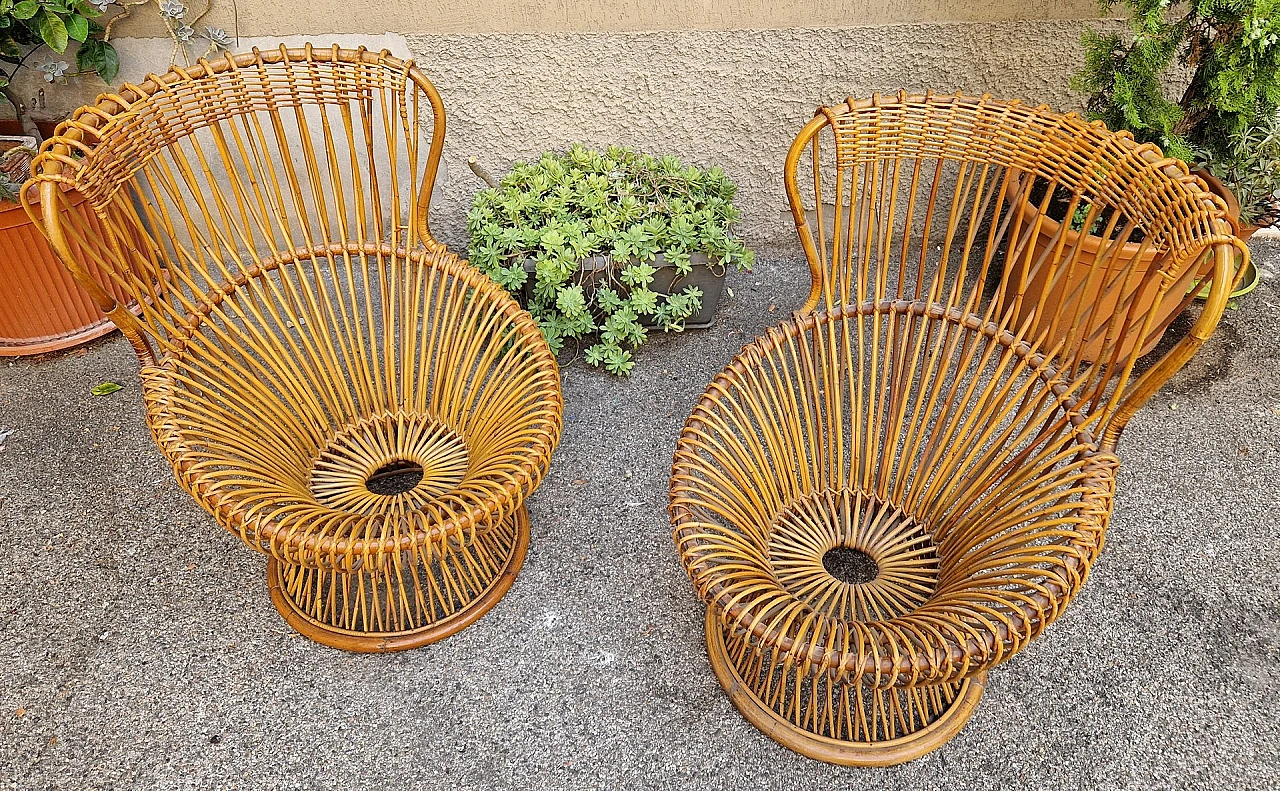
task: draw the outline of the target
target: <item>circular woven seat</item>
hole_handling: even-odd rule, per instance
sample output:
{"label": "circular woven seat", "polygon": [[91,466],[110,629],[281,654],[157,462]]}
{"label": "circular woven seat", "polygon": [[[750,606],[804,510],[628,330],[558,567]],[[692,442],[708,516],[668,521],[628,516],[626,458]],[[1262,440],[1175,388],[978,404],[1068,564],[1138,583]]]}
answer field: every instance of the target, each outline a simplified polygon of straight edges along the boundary
{"label": "circular woven seat", "polygon": [[[559,434],[559,371],[535,322],[499,286],[452,254],[417,252],[404,256],[382,249],[380,261],[365,255],[366,268],[397,267],[407,280],[421,279],[420,301],[414,310],[430,343],[408,353],[399,388],[340,397],[335,383],[355,382],[363,375],[357,360],[316,363],[304,349],[342,339],[318,314],[287,329],[297,344],[279,343],[258,360],[236,326],[203,314],[190,318],[181,341],[159,366],[142,369],[149,420],[158,443],[186,489],[229,530],[273,558],[267,571],[274,602],[290,623],[315,640],[358,650],[393,650],[433,642],[467,625],[503,596],[521,566],[528,541],[528,521],[521,502],[540,483]],[[226,293],[218,311],[234,311],[268,286],[258,278]],[[301,257],[291,267],[325,270],[324,259]],[[373,337],[377,343],[401,344],[401,339]],[[218,358],[239,360],[239,365],[217,365]],[[241,351],[226,354],[228,339]]]}
{"label": "circular woven seat", "polygon": [[[809,298],[799,314],[743,348],[699,399],[677,444],[670,484],[670,515],[680,557],[706,608],[706,633],[712,668],[734,704],[753,724],[785,746],[819,760],[852,765],[897,765],[941,746],[962,728],[981,696],[987,673],[1045,631],[1079,591],[1102,547],[1113,498],[1117,440],[1127,420],[1209,337],[1225,306],[1233,257],[1239,249],[1221,207],[1177,161],[1077,117],[990,98],[897,95],[821,108],[790,148],[785,171],[787,193],[813,278]],[[1190,332],[1159,360],[1137,367],[1181,309],[1211,280],[1210,296]],[[1053,201],[1107,238],[1103,243],[1043,217]]]}
{"label": "circular woven seat", "polygon": [[[407,279],[422,278],[421,296],[411,308],[431,342],[410,350],[395,391],[340,392],[363,375],[356,354],[350,362],[312,360],[305,349],[342,338],[316,316],[287,331],[297,344],[277,343],[269,356],[253,359],[251,340],[232,325],[204,316],[191,319],[182,343],[159,366],[143,368],[144,390],[157,440],[186,488],[248,543],[291,564],[345,569],[370,554],[407,551],[469,540],[478,529],[503,520],[541,482],[558,434],[558,370],[534,320],[489,278],[448,252],[386,257]],[[227,294],[219,310],[235,310],[224,302],[253,300],[255,288],[247,284]],[[309,259],[300,266],[324,268],[324,263]],[[399,346],[401,338],[370,338]],[[220,355],[241,365],[217,365]],[[242,344],[229,354],[227,340]]]}
{"label": "circular woven seat", "polygon": [[[1009,360],[990,382],[1061,400],[1063,420],[1071,427],[1071,404],[1054,367],[990,325],[906,302],[871,308],[836,308],[786,322],[751,344],[714,380],[696,407],[678,444],[671,488],[674,535],[688,573],[708,604],[707,629],[713,665],[741,710],[782,742],[808,754],[848,763],[886,763],[942,743],[961,727],[979,696],[984,673],[1045,629],[1078,590],[1101,546],[1112,493],[1114,460],[1078,425],[1024,457],[1026,477],[1010,475],[1015,454],[966,434],[963,411],[937,408],[928,422],[953,428],[954,446],[905,447],[917,424],[888,421],[874,429],[876,440],[914,458],[900,467],[925,474],[917,480],[880,475],[864,458],[867,427],[853,424],[849,404],[856,396],[857,338],[891,315],[906,325],[906,334],[971,339],[978,361],[989,348]],[[963,380],[976,372],[958,361],[935,372],[938,377]],[[958,489],[986,493],[960,510],[951,498]],[[973,450],[980,463],[957,463],[956,450]],[[915,385],[925,393],[936,383],[925,377]],[[820,441],[844,434],[846,443]],[[799,705],[811,696],[822,705]],[[773,719],[795,726],[786,732]]]}
{"label": "circular woven seat", "polygon": [[[434,86],[411,64],[381,51],[304,48],[230,55],[154,76],[77,112],[44,147],[36,162],[44,224],[55,250],[138,352],[148,424],[181,484],[227,529],[268,556],[268,585],[274,605],[294,628],[321,643],[358,651],[399,650],[433,642],[466,626],[493,606],[512,583],[525,557],[529,527],[523,500],[540,484],[559,436],[562,404],[558,368],[537,324],[504,290],[432,238],[426,219],[444,139],[443,107]],[[58,202],[78,191],[102,220],[102,233],[57,210]],[[120,306],[87,272],[103,272],[139,306],[137,317]]]}

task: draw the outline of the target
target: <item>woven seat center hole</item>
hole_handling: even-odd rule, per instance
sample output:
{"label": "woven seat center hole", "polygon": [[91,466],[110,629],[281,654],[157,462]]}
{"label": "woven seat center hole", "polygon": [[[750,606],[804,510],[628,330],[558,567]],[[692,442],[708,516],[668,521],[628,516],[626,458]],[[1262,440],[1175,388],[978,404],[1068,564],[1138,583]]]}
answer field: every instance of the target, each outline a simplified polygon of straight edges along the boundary
{"label": "woven seat center hole", "polygon": [[875,561],[863,551],[848,546],[837,546],[827,551],[822,558],[822,563],[827,572],[840,581],[850,584],[862,584],[870,582],[878,576],[879,568]]}
{"label": "woven seat center hole", "polygon": [[365,482],[366,489],[375,494],[390,496],[405,493],[415,488],[424,476],[424,468],[416,462],[405,460],[396,460],[383,465],[373,472]]}

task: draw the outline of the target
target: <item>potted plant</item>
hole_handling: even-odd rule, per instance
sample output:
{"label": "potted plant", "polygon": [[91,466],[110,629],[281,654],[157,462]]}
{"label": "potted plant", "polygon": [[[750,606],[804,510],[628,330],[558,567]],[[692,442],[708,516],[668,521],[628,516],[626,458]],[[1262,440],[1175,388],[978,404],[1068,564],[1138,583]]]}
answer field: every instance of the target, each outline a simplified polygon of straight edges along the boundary
{"label": "potted plant", "polygon": [[[1093,207],[1085,200],[1075,200],[1069,191],[1059,187],[1046,199],[1049,184],[1038,177],[1027,184],[1022,178],[1014,182],[1015,205],[1022,214],[1022,228],[1036,228],[1031,252],[1022,255],[1014,262],[1010,282],[1020,282],[1030,262],[1051,258],[1059,244],[1074,255],[1074,268],[1056,280],[1049,294],[1043,294],[1049,286],[1049,270],[1041,266],[1028,281],[1016,320],[1021,323],[1032,306],[1042,305],[1041,314],[1051,316],[1064,315],[1058,304],[1070,298],[1078,305],[1077,312],[1083,317],[1087,310],[1102,316],[1115,314],[1121,295],[1113,289],[1104,295],[1102,279],[1089,276],[1099,256],[1105,252],[1110,256],[1110,268],[1120,271],[1132,264],[1137,282],[1143,282],[1143,276],[1159,255],[1159,249],[1143,244],[1142,228],[1129,229],[1118,221],[1106,238],[1098,234],[1109,228],[1110,211],[1095,212],[1093,221],[1088,220]],[[1136,316],[1144,314],[1155,300],[1158,292],[1155,288],[1145,287],[1135,295],[1132,308]],[[1089,361],[1096,360],[1107,340],[1099,337],[1086,342],[1081,357]],[[1137,339],[1128,336],[1119,346],[1119,355],[1128,355]],[[1140,352],[1144,355],[1157,345],[1159,336],[1147,340]],[[1068,322],[1059,322],[1057,340],[1071,330]],[[1177,302],[1169,301],[1162,307],[1167,313],[1177,309]],[[1114,240],[1127,239],[1114,250]],[[1014,294],[1009,292],[1005,300],[1012,300]],[[1065,231],[1060,228],[1064,222],[1069,225]],[[1162,322],[1169,315],[1157,317]]]}
{"label": "potted plant", "polygon": [[[1127,33],[1084,31],[1085,66],[1072,78],[1072,89],[1085,95],[1088,118],[1103,121],[1112,129],[1129,129],[1138,143],[1152,142],[1169,154],[1199,166],[1196,172],[1227,204],[1229,218],[1241,238],[1247,239],[1258,226],[1272,223],[1280,213],[1280,136],[1277,132],[1277,114],[1280,103],[1280,4],[1275,0],[1198,0],[1176,5],[1163,0],[1099,0],[1104,14],[1121,2],[1130,15]],[[1047,184],[1038,179],[1018,184],[1024,223],[1035,223],[1043,205],[1046,216],[1038,225],[1031,261],[1061,240],[1067,249],[1079,248],[1078,267],[1058,278],[1051,293],[1046,272],[1028,282],[1023,305],[1051,304],[1073,293],[1083,309],[1101,303],[1103,313],[1112,311],[1119,294],[1102,295],[1103,279],[1088,279],[1087,273],[1099,254],[1118,238],[1126,242],[1110,252],[1115,268],[1132,264],[1139,281],[1163,251],[1142,244],[1144,229],[1120,222],[1111,227],[1109,212],[1095,213],[1091,227],[1084,228],[1092,209],[1087,200],[1060,189],[1046,196]],[[1174,83],[1175,64],[1190,75],[1177,102],[1165,96],[1167,87]],[[1167,326],[1183,300],[1167,299],[1156,314],[1156,327]],[[1140,314],[1157,298],[1158,289],[1150,283],[1132,297]],[[1247,292],[1257,283],[1252,265],[1239,274],[1234,297]],[[1203,272],[1189,268],[1173,293],[1184,293]],[[1093,360],[1104,340],[1096,339],[1082,350],[1083,359]],[[1148,337],[1140,353],[1152,351],[1160,338]],[[1137,339],[1131,338],[1121,345],[1120,354],[1127,354]],[[1110,240],[1096,235],[1110,226]]]}
{"label": "potted plant", "polygon": [[[1280,219],[1280,120],[1280,4],[1273,0],[1194,0],[1185,4],[1171,4],[1164,0],[1122,0],[1130,15],[1128,34],[1084,32],[1085,66],[1073,79],[1072,88],[1085,95],[1089,117],[1105,121],[1109,127],[1129,129],[1138,142],[1154,142],[1168,154],[1199,166],[1197,173],[1228,205],[1229,216],[1242,240]],[[1173,82],[1174,63],[1190,75],[1177,101],[1166,96],[1166,87]],[[1256,272],[1243,272],[1239,294],[1256,284]],[[1121,0],[1099,0],[1103,12],[1113,9]]]}
{"label": "potted plant", "polygon": [[[190,61],[189,44],[200,38],[209,42],[208,53],[228,46],[231,39],[224,31],[207,27],[198,35],[191,24],[197,20],[180,0],[146,0],[142,3],[105,0],[0,0],[0,88],[14,114],[21,136],[0,136],[0,356],[32,354],[70,347],[111,331],[113,327],[60,263],[20,203],[20,191],[29,174],[31,157],[51,122],[33,117],[37,109],[21,98],[13,79],[25,68],[37,70],[50,85],[64,83],[71,77],[95,75],[110,84],[119,72],[119,57],[109,40],[111,26],[139,5],[154,2],[175,46],[174,55],[181,53]],[[96,222],[89,207],[79,195],[73,196],[68,210],[84,212],[91,222]],[[76,70],[58,56],[68,53],[74,41]]]}
{"label": "potted plant", "polygon": [[737,188],[717,166],[702,171],[671,156],[655,157],[614,145],[600,153],[576,143],[563,153],[548,152],[532,163],[518,162],[499,184],[479,192],[468,215],[470,261],[519,298],[535,317],[553,350],[559,352],[567,339],[592,338],[583,359],[616,375],[628,375],[635,364],[631,352],[646,340],[650,328],[671,332],[712,323],[728,266],[749,270],[754,256],[729,230],[739,215],[732,202]]}

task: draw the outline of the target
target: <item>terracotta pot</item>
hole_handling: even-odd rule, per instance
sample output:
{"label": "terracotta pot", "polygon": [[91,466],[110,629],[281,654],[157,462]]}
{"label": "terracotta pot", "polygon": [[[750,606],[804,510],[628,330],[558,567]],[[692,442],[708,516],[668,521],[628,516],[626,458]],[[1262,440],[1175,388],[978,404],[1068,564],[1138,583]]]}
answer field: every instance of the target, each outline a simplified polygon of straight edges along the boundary
{"label": "terracotta pot", "polygon": [[[15,136],[25,134],[22,124],[18,119],[0,119],[0,135],[10,135]],[[57,126],[61,123],[61,119],[36,119],[35,124],[43,139],[47,139],[54,135]]]}
{"label": "terracotta pot", "polygon": [[1233,192],[1207,170],[1201,167],[1191,171],[1203,180],[1210,191],[1222,198],[1227,206],[1227,214],[1237,237],[1246,242],[1259,228],[1255,226],[1240,224],[1240,204]]}
{"label": "terracotta pot", "polygon": [[[0,356],[28,355],[68,348],[111,332],[114,327],[58,260],[39,229],[33,225],[20,203],[0,202]],[[79,193],[72,196],[70,211],[81,211],[94,227],[100,229],[97,218]],[[124,294],[114,293],[116,299],[125,300]],[[108,282],[104,276],[98,282]]]}
{"label": "terracotta pot", "polygon": [[[1095,320],[1101,322],[1114,313],[1121,295],[1113,291],[1102,297],[1100,277],[1086,287],[1082,287],[1105,242],[1104,238],[1089,234],[1082,243],[1077,266],[1063,277],[1045,300],[1043,315],[1056,316],[1064,299],[1081,287],[1081,295],[1075,300],[1078,307],[1074,312],[1081,320],[1074,323],[1067,314],[1058,318],[1057,331],[1046,341],[1050,345],[1064,338],[1074,326],[1085,321],[1091,306],[1097,305],[1101,317]],[[1111,267],[1117,271],[1140,255],[1135,265],[1134,282],[1142,284],[1130,315],[1143,316],[1157,299],[1159,280],[1145,280],[1145,275],[1160,254],[1160,249],[1148,247],[1144,250],[1139,243],[1127,243],[1113,255]],[[1047,284],[1049,272],[1042,268],[1028,284],[1016,320],[1021,323],[1039,302]],[[1060,223],[1046,216],[1041,222],[1030,261],[1034,262],[1043,253],[1055,245]],[[1180,290],[1176,286],[1158,308],[1156,326],[1163,326],[1179,311],[1180,301],[1171,297],[1184,291],[1193,281],[1189,272],[1184,277],[1188,284]],[[1105,338],[1100,337],[1086,344],[1081,357],[1087,361],[1094,361],[1102,351]],[[1027,199],[1021,206],[1024,226],[1034,225],[1040,214],[1038,207]],[[1012,267],[1011,283],[1023,277],[1029,259],[1024,254]],[[1129,333],[1120,345],[1120,357],[1127,356],[1137,342],[1136,333]],[[1064,233],[1063,250],[1072,250],[1081,236],[1069,229]],[[1147,339],[1139,354],[1147,354],[1159,343],[1159,334]]]}

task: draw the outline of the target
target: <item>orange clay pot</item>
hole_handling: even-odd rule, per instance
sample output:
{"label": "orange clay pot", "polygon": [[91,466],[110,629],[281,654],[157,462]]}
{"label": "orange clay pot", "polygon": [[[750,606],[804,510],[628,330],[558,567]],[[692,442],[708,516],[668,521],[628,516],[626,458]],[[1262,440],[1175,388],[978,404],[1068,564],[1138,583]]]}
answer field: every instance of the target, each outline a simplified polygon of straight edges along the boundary
{"label": "orange clay pot", "polygon": [[[1240,224],[1240,205],[1234,193],[1208,171],[1202,168],[1192,171],[1204,180],[1209,190],[1223,199],[1227,205],[1228,218],[1237,237],[1242,241],[1246,242],[1259,230],[1259,226]],[[1238,255],[1236,263],[1237,270],[1236,287],[1231,294],[1233,298],[1246,295],[1255,289],[1259,281],[1258,273],[1252,261],[1248,262],[1244,272],[1238,272],[1240,263]],[[1202,299],[1209,297],[1207,288],[1196,297]]]}
{"label": "orange clay pot", "polygon": [[[1106,240],[1098,236],[1088,234],[1082,243],[1077,266],[1063,278],[1046,298],[1042,315],[1058,317],[1057,331],[1046,341],[1049,346],[1066,337],[1076,322],[1070,321],[1069,311],[1059,307],[1062,301],[1084,283]],[[1113,255],[1112,268],[1118,272],[1141,253],[1133,275],[1133,282],[1142,283],[1130,316],[1144,316],[1156,299],[1159,291],[1159,279],[1145,280],[1145,275],[1162,251],[1149,246],[1144,250],[1139,243],[1127,243]],[[1114,314],[1121,296],[1115,288],[1103,297],[1101,283],[1095,282],[1082,289],[1076,312],[1082,323],[1092,305],[1100,305],[1093,315],[1110,316]],[[1038,260],[1039,256],[1054,245],[1061,223],[1044,216],[1035,240],[1032,257],[1023,255],[1013,265],[1010,282],[1016,282],[1022,277],[1028,261]],[[1155,314],[1155,328],[1164,327],[1180,310],[1182,301],[1175,296],[1184,293],[1193,283],[1192,269],[1188,268],[1182,278],[1183,284],[1173,286]],[[1028,283],[1016,320],[1022,322],[1032,308],[1038,304],[1046,287],[1049,273],[1043,267]],[[1081,356],[1085,361],[1092,362],[1098,358],[1106,341],[1103,336],[1086,343]],[[1034,224],[1040,213],[1036,204],[1026,201],[1021,206],[1024,224]],[[1129,333],[1119,345],[1119,359],[1126,357],[1138,341],[1136,333]],[[1069,229],[1064,234],[1063,251],[1072,250],[1081,234]],[[1158,344],[1163,331],[1147,339],[1139,354],[1147,354]],[[1063,354],[1071,356],[1077,349],[1068,347]]]}
{"label": "orange clay pot", "polygon": [[[40,231],[30,220],[20,203],[4,202],[0,204],[0,356],[27,355],[65,349],[111,332],[115,328],[58,260]],[[97,218],[78,193],[72,199],[72,210],[82,212],[97,229]],[[109,282],[109,278],[99,277],[99,282]],[[123,294],[115,293],[117,299],[124,300]]]}

